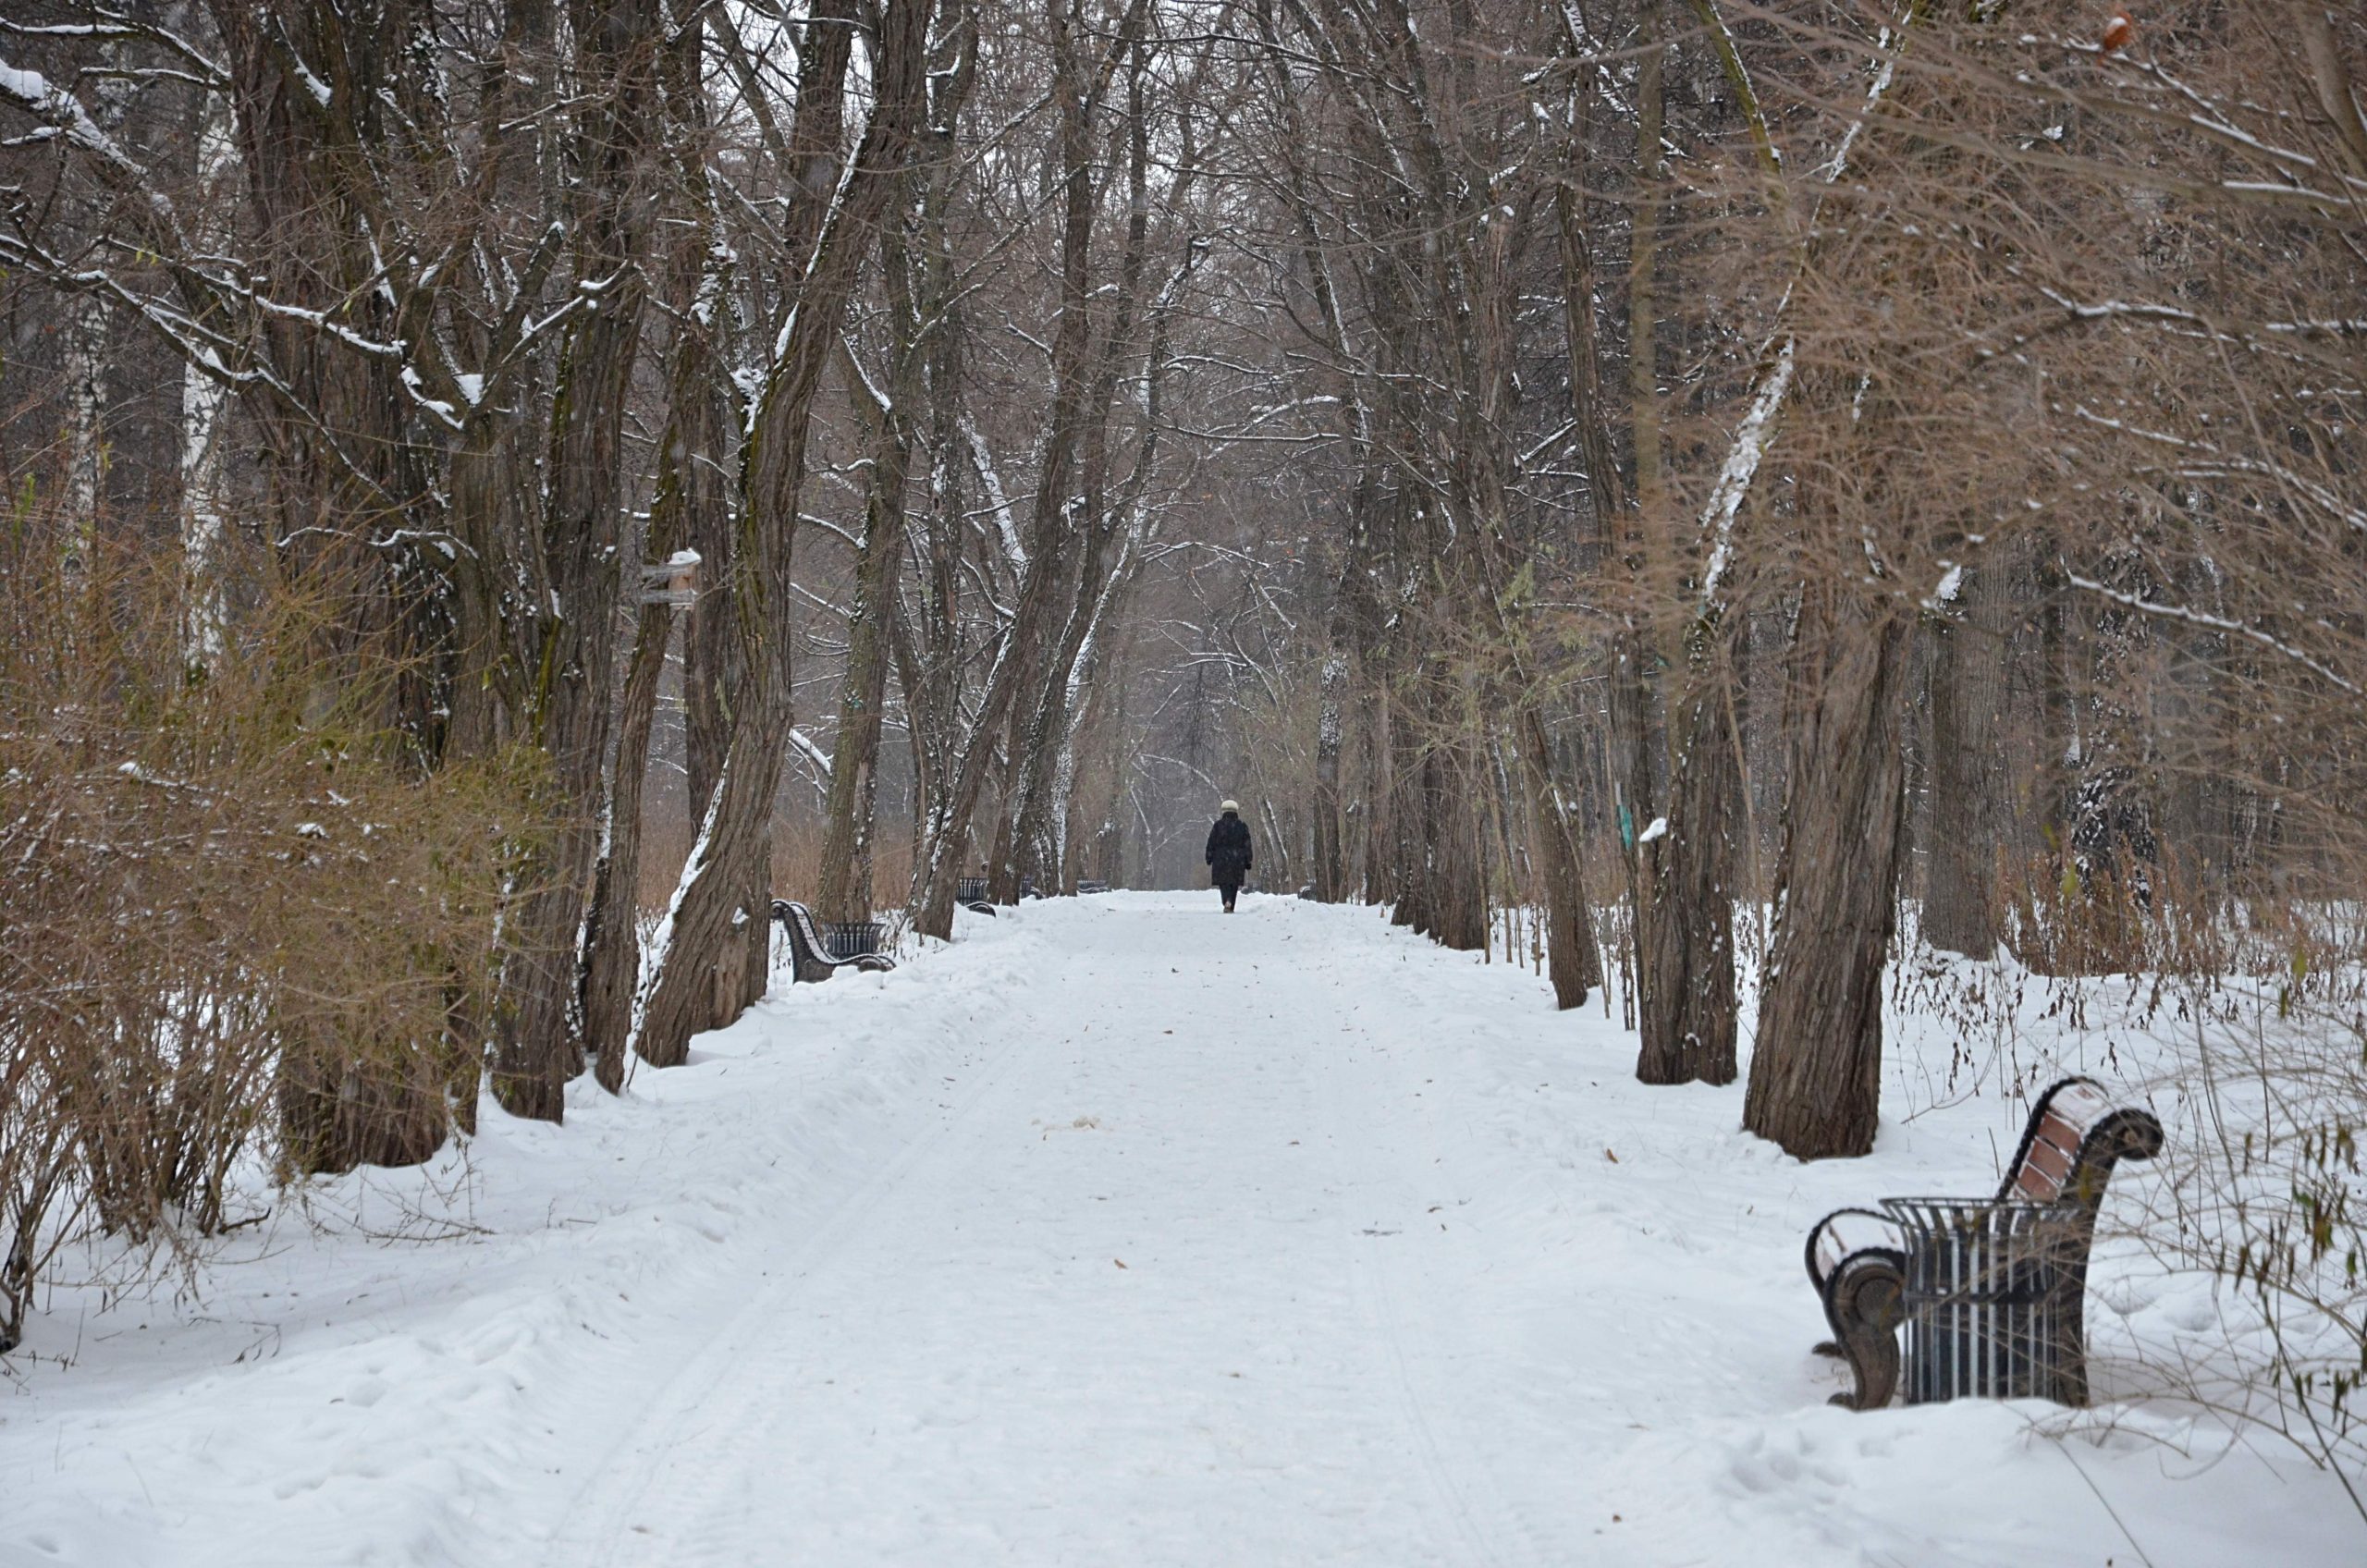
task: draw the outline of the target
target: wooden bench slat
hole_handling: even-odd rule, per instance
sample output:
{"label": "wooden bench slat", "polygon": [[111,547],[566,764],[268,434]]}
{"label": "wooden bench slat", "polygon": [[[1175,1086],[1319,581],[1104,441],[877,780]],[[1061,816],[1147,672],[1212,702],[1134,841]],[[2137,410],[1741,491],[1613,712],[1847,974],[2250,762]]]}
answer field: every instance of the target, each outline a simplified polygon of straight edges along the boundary
{"label": "wooden bench slat", "polygon": [[2052,1201],[2062,1194],[2072,1171],[2079,1145],[2075,1139],[2066,1146],[2059,1146],[2050,1135],[2051,1126],[2042,1126],[2038,1135],[2032,1138],[2016,1184],[2022,1195],[2039,1201]]}

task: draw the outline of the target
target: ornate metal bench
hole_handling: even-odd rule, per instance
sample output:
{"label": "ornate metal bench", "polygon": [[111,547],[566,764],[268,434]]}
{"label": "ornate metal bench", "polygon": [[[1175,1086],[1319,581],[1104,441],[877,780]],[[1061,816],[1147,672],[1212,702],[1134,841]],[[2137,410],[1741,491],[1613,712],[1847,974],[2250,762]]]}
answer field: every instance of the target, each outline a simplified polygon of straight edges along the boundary
{"label": "ornate metal bench", "polygon": [[956,902],[974,913],[995,916],[996,911],[988,896],[988,878],[982,876],[964,876],[957,878]]}
{"label": "ornate metal bench", "polygon": [[839,969],[851,967],[863,972],[890,971],[896,967],[893,960],[881,953],[865,952],[843,958],[832,957],[812,912],[802,903],[776,899],[771,905],[773,918],[780,924],[791,944],[793,981],[810,983],[828,980]]}
{"label": "ornate metal bench", "polygon": [[1886,1405],[1900,1381],[1899,1329],[1907,1329],[1907,1403],[1932,1403],[1960,1396],[2046,1398],[2075,1406],[2086,1403],[2083,1307],[2087,1266],[2097,1212],[2113,1169],[2121,1158],[2151,1159],[2163,1145],[2160,1123],[2141,1107],[2116,1107],[2101,1084],[2075,1076],[2051,1085],[2035,1103],[2013,1165],[1993,1199],[1883,1199],[1883,1211],[1846,1207],[1821,1219],[1808,1236],[1804,1258],[1835,1337],[1817,1351],[1847,1359],[1857,1386],[1831,1402],[1861,1411]]}

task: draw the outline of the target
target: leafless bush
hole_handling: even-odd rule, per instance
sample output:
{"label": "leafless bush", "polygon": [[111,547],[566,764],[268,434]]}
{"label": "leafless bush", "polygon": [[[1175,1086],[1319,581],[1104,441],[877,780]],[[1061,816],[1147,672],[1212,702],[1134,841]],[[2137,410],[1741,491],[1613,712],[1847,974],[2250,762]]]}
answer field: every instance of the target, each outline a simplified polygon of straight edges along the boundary
{"label": "leafless bush", "polygon": [[44,518],[18,514],[0,549],[0,1345],[15,1341],[36,1285],[62,1245],[97,1231],[168,1259],[241,1221],[239,1174],[297,1175],[426,1158],[474,1110],[484,1036],[471,1000],[489,993],[499,900],[521,842],[532,832],[531,778],[519,767],[453,768],[420,778],[385,738],[352,718],[371,704],[316,661],[317,607],[293,598],[257,606],[248,635],[195,667],[184,660],[178,570],[159,578],[137,560],[99,558],[64,571]]}
{"label": "leafless bush", "polygon": [[2174,1280],[2206,1280],[2213,1311],[2197,1324],[2157,1333],[2139,1347],[2145,1373],[2171,1395],[2277,1431],[2342,1478],[2366,1519],[2367,1503],[2356,1488],[2367,1466],[2367,1186],[2361,1181],[2360,1144],[2367,1122],[2367,1017],[2361,1012],[2357,965],[2336,987],[2312,985],[2300,967],[2279,982],[2189,989],[2164,1027],[2183,1039],[2156,1097],[2180,1104],[2188,1135],[2169,1152],[2157,1198],[2136,1223],[2137,1240]]}

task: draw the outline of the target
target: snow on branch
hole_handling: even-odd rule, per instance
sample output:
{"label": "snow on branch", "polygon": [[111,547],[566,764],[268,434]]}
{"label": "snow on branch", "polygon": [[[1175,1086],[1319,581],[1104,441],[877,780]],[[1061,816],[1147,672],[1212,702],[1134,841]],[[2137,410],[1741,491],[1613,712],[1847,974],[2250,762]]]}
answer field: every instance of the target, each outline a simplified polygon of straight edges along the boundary
{"label": "snow on branch", "polygon": [[2064,580],[2083,591],[2092,593],[2149,617],[2168,619],[2239,636],[2313,672],[2344,692],[2354,696],[2363,695],[2361,686],[2342,677],[2325,664],[2268,632],[2231,619],[2150,599],[2068,571]]}
{"label": "snow on branch", "polygon": [[2353,531],[2367,533],[2367,511],[2346,502],[2337,491],[2287,468],[2261,459],[2227,451],[2209,442],[2170,435],[2096,413],[2083,405],[2075,405],[2073,414],[2086,423],[2152,443],[2193,453],[2211,460],[2177,471],[2182,478],[2211,479],[2240,475],[2271,480],[2289,493],[2302,496]]}
{"label": "snow on branch", "polygon": [[965,411],[958,423],[995,518],[1004,556],[1013,569],[1024,570],[1029,557],[1021,539],[1011,504],[987,443],[973,420]]}
{"label": "snow on branch", "polygon": [[99,6],[87,12],[93,19],[85,23],[30,24],[0,16],[0,31],[30,38],[76,38],[105,43],[137,40],[156,43],[189,63],[205,88],[227,92],[232,83],[228,68],[173,29]]}
{"label": "snow on branch", "polygon": [[[65,139],[98,159],[113,174],[120,179],[144,183],[147,172],[95,121],[70,92],[49,82],[40,72],[10,66],[5,58],[0,58],[0,101],[9,104],[56,129]],[[163,207],[163,196],[151,192],[150,200]]]}
{"label": "snow on branch", "polygon": [[1701,518],[1711,542],[1702,580],[1701,601],[1705,608],[1717,603],[1732,561],[1732,536],[1735,520],[1772,439],[1774,420],[1793,381],[1796,362],[1794,341],[1787,336],[1745,415]]}
{"label": "snow on branch", "polygon": [[792,748],[807,764],[821,781],[826,781],[832,776],[833,761],[831,753],[826,751],[801,728],[792,727],[790,732],[790,741]]}

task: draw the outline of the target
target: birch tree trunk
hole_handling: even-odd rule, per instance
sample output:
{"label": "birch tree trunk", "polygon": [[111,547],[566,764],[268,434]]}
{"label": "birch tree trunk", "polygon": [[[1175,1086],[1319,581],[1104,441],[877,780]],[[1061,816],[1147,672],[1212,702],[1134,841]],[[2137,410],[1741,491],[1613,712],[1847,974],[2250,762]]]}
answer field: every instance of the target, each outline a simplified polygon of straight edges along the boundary
{"label": "birch tree trunk", "polygon": [[[182,367],[179,471],[183,591],[182,618],[182,659],[192,668],[205,668],[221,655],[227,631],[227,607],[219,574],[225,526],[225,426],[230,398],[229,389],[193,362]],[[200,109],[196,172],[201,199],[219,229],[230,227],[220,218],[235,201],[227,187],[236,171],[236,148],[231,139],[227,106],[219,93],[206,92]]]}

